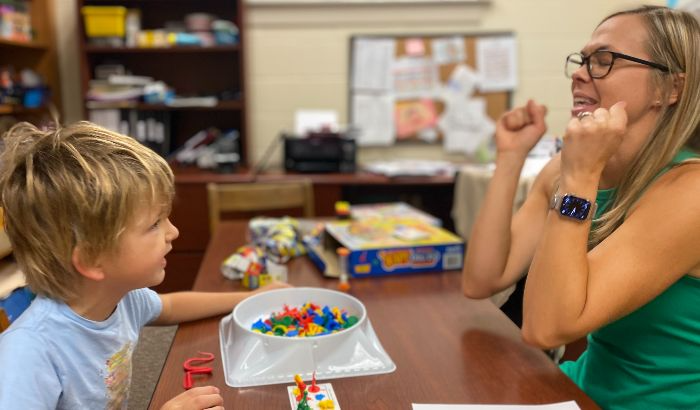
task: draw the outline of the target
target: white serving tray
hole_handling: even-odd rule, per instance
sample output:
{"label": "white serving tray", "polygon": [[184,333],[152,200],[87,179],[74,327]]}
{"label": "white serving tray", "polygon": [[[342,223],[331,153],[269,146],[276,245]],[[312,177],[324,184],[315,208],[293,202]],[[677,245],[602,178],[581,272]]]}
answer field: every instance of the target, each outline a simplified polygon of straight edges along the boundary
{"label": "white serving tray", "polygon": [[[388,373],[395,371],[396,366],[381,345],[372,327],[363,304],[356,298],[344,293],[320,288],[289,288],[269,291],[252,296],[239,303],[230,314],[220,321],[220,336],[221,354],[226,384],[232,387],[244,387],[287,383],[292,382],[295,374],[300,374],[303,379],[310,379],[314,371],[318,380]],[[251,325],[259,319],[282,310],[283,306],[299,307],[308,302],[323,306],[338,307],[359,318],[355,325],[337,333],[315,337],[295,338],[268,335],[250,331]]]}

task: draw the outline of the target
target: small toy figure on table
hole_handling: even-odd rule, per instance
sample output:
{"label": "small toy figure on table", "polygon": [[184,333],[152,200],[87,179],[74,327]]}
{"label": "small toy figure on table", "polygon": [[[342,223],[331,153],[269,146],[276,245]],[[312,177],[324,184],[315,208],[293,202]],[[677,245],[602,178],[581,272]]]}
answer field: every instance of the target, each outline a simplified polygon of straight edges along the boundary
{"label": "small toy figure on table", "polygon": [[348,292],[350,289],[348,267],[348,258],[350,253],[348,249],[344,247],[339,247],[335,250],[338,256],[339,268],[340,273],[339,280],[338,289],[344,292]]}
{"label": "small toy figure on table", "polygon": [[222,264],[221,269],[223,275],[230,279],[242,279],[244,287],[252,290],[265,285],[266,281],[260,276],[265,274],[265,256],[263,250],[256,246],[246,245],[237,249],[237,251],[226,259]]}
{"label": "small toy figure on table", "polygon": [[327,383],[316,385],[315,371],[312,378],[312,385],[307,387],[298,373],[294,378],[297,387],[288,386],[292,410],[340,410],[331,384]]}
{"label": "small toy figure on table", "polygon": [[308,392],[305,384],[298,373],[294,378],[295,382],[296,382],[299,393],[297,396],[298,404],[296,410],[311,410],[308,404]]}
{"label": "small toy figure on table", "polygon": [[337,219],[342,220],[347,220],[351,219],[351,207],[348,201],[337,201],[335,204],[335,212]]}

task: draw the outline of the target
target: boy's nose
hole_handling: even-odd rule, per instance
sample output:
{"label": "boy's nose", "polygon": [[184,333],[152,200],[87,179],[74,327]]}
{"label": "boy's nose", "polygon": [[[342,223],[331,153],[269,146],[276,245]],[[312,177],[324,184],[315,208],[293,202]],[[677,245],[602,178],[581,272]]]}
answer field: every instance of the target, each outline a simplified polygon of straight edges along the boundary
{"label": "boy's nose", "polygon": [[176,226],[173,225],[171,221],[167,218],[168,230],[166,236],[166,238],[169,242],[175,240],[179,235],[179,231]]}

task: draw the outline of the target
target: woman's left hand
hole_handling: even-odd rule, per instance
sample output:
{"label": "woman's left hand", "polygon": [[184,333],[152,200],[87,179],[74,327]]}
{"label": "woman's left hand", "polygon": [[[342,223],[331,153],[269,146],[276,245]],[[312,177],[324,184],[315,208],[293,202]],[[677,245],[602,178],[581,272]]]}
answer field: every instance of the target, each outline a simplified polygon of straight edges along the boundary
{"label": "woman's left hand", "polygon": [[627,125],[626,103],[621,101],[615,104],[608,110],[604,108],[598,108],[590,115],[579,118],[572,118],[569,122],[565,132],[562,153],[562,175],[573,177],[599,177],[608,161],[621,144]]}

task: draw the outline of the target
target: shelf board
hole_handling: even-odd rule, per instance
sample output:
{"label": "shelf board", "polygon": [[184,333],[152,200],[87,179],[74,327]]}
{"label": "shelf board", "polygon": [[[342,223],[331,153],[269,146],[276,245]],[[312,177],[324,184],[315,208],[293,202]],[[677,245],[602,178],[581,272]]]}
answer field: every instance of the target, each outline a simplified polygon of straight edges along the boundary
{"label": "shelf board", "polygon": [[25,42],[23,41],[17,41],[8,39],[0,38],[0,47],[9,47],[17,49],[21,49],[41,51],[48,49],[48,45],[34,41]]}
{"label": "shelf board", "polygon": [[220,53],[240,52],[240,45],[226,45],[207,47],[201,47],[195,46],[187,47],[183,46],[177,47],[116,47],[102,46],[86,45],[84,50],[88,53],[97,54],[177,54]]}
{"label": "shelf board", "polygon": [[183,107],[174,107],[163,104],[152,104],[137,102],[87,102],[87,109],[133,109],[143,111],[234,111],[242,109],[242,101],[238,100],[233,100],[231,101],[219,101],[216,106],[208,107],[193,106]]}
{"label": "shelf board", "polygon": [[40,114],[48,111],[47,107],[29,108],[21,106],[5,104],[0,104],[0,115],[13,115]]}

